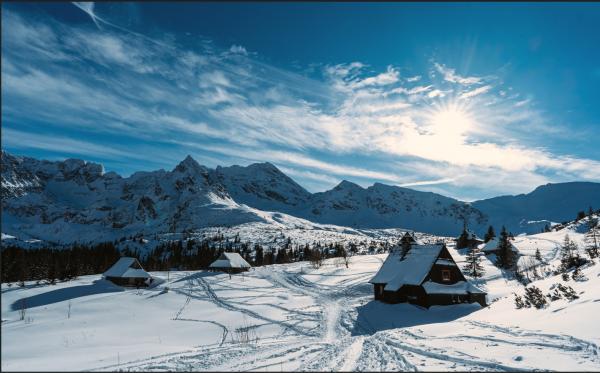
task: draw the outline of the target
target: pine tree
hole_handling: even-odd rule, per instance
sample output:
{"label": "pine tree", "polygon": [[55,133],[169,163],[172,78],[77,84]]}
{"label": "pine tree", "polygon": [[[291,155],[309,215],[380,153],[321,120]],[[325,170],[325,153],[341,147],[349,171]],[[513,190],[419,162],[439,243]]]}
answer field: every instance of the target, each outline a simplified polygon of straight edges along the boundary
{"label": "pine tree", "polygon": [[543,262],[543,257],[542,259],[541,253],[539,249],[540,248],[536,248],[535,257],[539,262]]}
{"label": "pine tree", "polygon": [[474,278],[478,278],[482,277],[484,273],[484,269],[481,263],[481,253],[479,249],[473,248],[468,252],[466,259],[466,264],[463,268],[469,276]]}
{"label": "pine tree", "polygon": [[494,230],[492,226],[490,225],[488,229],[488,230],[484,236],[484,242],[486,243],[490,241],[491,240],[496,237],[495,231]]}
{"label": "pine tree", "polygon": [[255,244],[255,260],[256,266],[262,266],[264,262],[263,252],[263,248],[258,244]]}
{"label": "pine tree", "polygon": [[578,248],[576,243],[571,240],[568,234],[566,234],[563,243],[561,250],[561,271],[564,272],[573,267],[578,265],[579,260],[578,259]]}
{"label": "pine tree", "polygon": [[512,249],[512,245],[509,241],[509,237],[505,227],[503,225],[498,245],[497,260],[496,264],[501,268],[506,269],[510,269],[514,268],[515,262],[515,255]]}
{"label": "pine tree", "polygon": [[591,260],[599,256],[600,256],[599,248],[598,227],[598,219],[592,216],[591,206],[587,224],[588,231],[585,235],[585,248],[586,252]]}

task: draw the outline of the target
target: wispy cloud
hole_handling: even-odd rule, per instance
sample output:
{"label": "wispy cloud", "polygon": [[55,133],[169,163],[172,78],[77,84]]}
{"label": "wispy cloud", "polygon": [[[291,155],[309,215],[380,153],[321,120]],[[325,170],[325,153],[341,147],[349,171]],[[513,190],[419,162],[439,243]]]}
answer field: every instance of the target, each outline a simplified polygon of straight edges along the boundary
{"label": "wispy cloud", "polygon": [[117,159],[121,158],[144,159],[145,157],[135,153],[117,149],[111,146],[106,146],[100,145],[90,142],[59,136],[34,134],[8,128],[2,128],[3,135],[2,142],[3,147],[9,147],[17,149],[36,149],[75,155],[91,156],[100,158]]}
{"label": "wispy cloud", "polygon": [[[426,188],[449,188],[468,183],[500,188],[488,180],[505,180],[506,192],[541,181],[581,179],[600,180],[600,163],[596,160],[558,153],[527,140],[539,131],[555,136],[562,135],[556,126],[549,126],[543,112],[534,110],[533,98],[524,99],[489,76],[463,76],[439,62],[431,62],[438,76],[419,75],[403,78],[399,67],[389,66],[383,71],[374,72],[364,63],[358,61],[321,67],[322,78],[311,78],[266,63],[237,43],[221,50],[213,45],[189,49],[178,44],[176,39],[154,40],[119,26],[97,15],[93,7],[78,4],[102,28],[65,25],[49,18],[46,22],[23,18],[10,9],[2,12],[3,30],[2,83],[3,103],[3,141],[25,147],[58,151],[61,147],[108,157],[133,157],[128,150],[96,144],[92,139],[96,133],[151,144],[162,151],[171,152],[174,146],[195,149],[208,157],[217,154],[213,159],[271,161],[314,183],[330,184],[334,179],[351,178]],[[24,132],[12,129],[24,120],[40,123],[61,135],[43,149],[43,139],[33,136],[28,143]],[[454,105],[464,117],[449,123],[435,123],[436,115]],[[62,132],[87,133],[89,137],[81,139],[62,136]],[[507,181],[519,177],[518,187]]]}
{"label": "wispy cloud", "polygon": [[428,180],[418,181],[400,184],[399,186],[406,187],[418,186],[431,185],[443,184],[450,183],[456,180],[454,179],[456,178],[444,178],[446,179],[432,180]]}
{"label": "wispy cloud", "polygon": [[248,53],[245,47],[238,45],[232,45],[229,50],[232,53],[247,55]]}
{"label": "wispy cloud", "polygon": [[463,93],[459,95],[459,99],[464,99],[471,98],[475,96],[480,95],[489,91],[493,88],[492,87],[491,85],[487,85],[480,87]]}
{"label": "wispy cloud", "polygon": [[447,81],[453,83],[458,83],[464,85],[470,85],[477,84],[482,82],[482,77],[464,77],[457,74],[455,69],[447,67],[437,62],[433,64],[437,70],[443,77]]}

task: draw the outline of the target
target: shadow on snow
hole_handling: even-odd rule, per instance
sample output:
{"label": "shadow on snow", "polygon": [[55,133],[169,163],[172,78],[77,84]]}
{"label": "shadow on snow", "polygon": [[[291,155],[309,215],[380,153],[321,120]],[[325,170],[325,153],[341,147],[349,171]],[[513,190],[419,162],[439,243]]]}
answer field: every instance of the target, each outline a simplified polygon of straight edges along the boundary
{"label": "shadow on snow", "polygon": [[418,306],[406,303],[394,304],[388,304],[378,301],[373,300],[365,304],[356,308],[358,313],[355,321],[351,328],[351,335],[359,335],[372,334],[384,330],[409,327],[427,324],[442,323],[456,320],[482,308],[478,303],[443,306],[433,306],[428,309]]}
{"label": "shadow on snow", "polygon": [[104,293],[116,292],[120,292],[124,291],[124,288],[115,285],[108,281],[103,279],[99,279],[88,285],[80,285],[71,287],[61,288],[32,296],[23,298],[20,299],[11,304],[11,310],[20,310],[23,306],[26,308],[30,308],[42,306],[85,296]]}
{"label": "shadow on snow", "polygon": [[[172,282],[175,283],[206,277],[210,277],[215,276],[220,274],[224,274],[224,272],[216,271],[207,271],[203,270],[198,272],[185,276],[174,281]],[[235,275],[233,276],[237,275],[239,274],[233,274]]]}

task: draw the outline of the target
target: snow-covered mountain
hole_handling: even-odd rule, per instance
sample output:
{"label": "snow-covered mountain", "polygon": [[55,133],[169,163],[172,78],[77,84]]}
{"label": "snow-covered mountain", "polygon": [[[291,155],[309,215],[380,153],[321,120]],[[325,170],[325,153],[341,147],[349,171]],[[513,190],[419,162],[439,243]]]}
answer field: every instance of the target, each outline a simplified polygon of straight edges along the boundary
{"label": "snow-covered mountain", "polygon": [[147,234],[182,231],[216,225],[225,226],[263,220],[259,216],[241,207],[233,201],[222,185],[215,181],[214,171],[210,170],[188,157],[171,171],[136,172],[126,179],[112,172],[105,173],[101,165],[72,159],[61,162],[40,161],[26,157],[15,157],[3,151],[2,156],[2,232],[21,238],[26,237],[36,238],[52,242],[94,241],[118,238],[139,232]]}
{"label": "snow-covered mountain", "polygon": [[481,225],[486,222],[486,218],[483,214],[466,203],[434,193],[417,191],[405,188],[377,183],[367,188],[363,188],[353,183],[343,180],[339,185],[328,191],[320,193],[315,193],[312,197],[310,207],[303,212],[303,217],[309,220],[352,227],[378,228],[404,227],[423,232],[435,232],[441,235],[454,235],[462,229],[464,217],[468,218],[473,224]]}
{"label": "snow-covered mountain", "polygon": [[586,182],[566,182],[568,183],[548,184],[540,186],[530,193],[513,196],[502,196],[474,202],[471,205],[489,217],[489,223],[496,227],[504,225],[514,233],[537,233],[547,224],[568,221],[574,219],[578,211],[587,211],[590,206],[596,209],[600,206],[600,183]]}
{"label": "snow-covered mountain", "polygon": [[305,229],[322,223],[357,229],[401,228],[447,236],[457,236],[466,217],[472,229],[481,234],[490,223],[498,227],[503,224],[514,233],[540,231],[538,225],[525,223],[535,220],[561,221],[574,216],[578,210],[600,205],[600,183],[569,183],[543,186],[528,195],[508,196],[467,203],[437,194],[376,183],[366,189],[345,180],[329,191],[311,194],[270,163],[258,163],[243,167],[239,166],[206,168],[189,156],[170,171],[137,172],[126,178],[111,172],[105,173],[102,165],[75,159],[48,161],[16,156],[2,151],[2,233],[24,239],[39,239],[51,242],[62,243],[110,240],[140,233],[145,235],[186,232],[209,227],[229,227],[247,223],[271,224],[282,230],[289,221],[296,229],[299,223]]}
{"label": "snow-covered mountain", "polygon": [[217,166],[215,173],[216,179],[228,192],[231,197],[236,201],[261,210],[270,211],[291,212],[298,211],[310,201],[311,194],[273,165],[269,163],[256,163],[245,167],[235,165],[228,167]]}

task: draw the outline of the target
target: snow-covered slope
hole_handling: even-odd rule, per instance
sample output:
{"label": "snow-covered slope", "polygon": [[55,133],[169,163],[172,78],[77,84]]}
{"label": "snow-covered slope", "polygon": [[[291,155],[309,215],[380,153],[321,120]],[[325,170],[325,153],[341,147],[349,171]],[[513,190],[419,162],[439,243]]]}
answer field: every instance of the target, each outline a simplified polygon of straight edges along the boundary
{"label": "snow-covered slope", "polygon": [[2,189],[7,198],[2,198],[2,232],[23,239],[28,237],[61,243],[107,240],[139,233],[151,234],[155,233],[178,232],[215,225],[226,226],[264,220],[257,215],[233,201],[221,184],[214,181],[207,169],[188,157],[171,171],[138,172],[125,179],[114,173],[103,173],[103,166],[78,160],[67,160],[63,162],[46,162],[24,157],[14,157],[2,152]]}
{"label": "snow-covered slope", "polygon": [[345,180],[329,191],[311,194],[270,163],[257,163],[245,167],[235,166],[210,169],[200,165],[189,156],[171,171],[138,172],[128,177],[122,177],[113,172],[105,173],[102,165],[75,159],[54,162],[14,156],[2,151],[2,233],[16,237],[15,243],[39,240],[55,243],[64,243],[112,240],[140,233],[146,235],[189,232],[211,227],[229,227],[251,223],[275,224],[277,229],[293,228],[299,224],[310,230],[324,224],[337,226],[336,230],[377,229],[400,228],[440,235],[457,236],[467,218],[471,229],[481,235],[490,223],[498,228],[503,225],[516,234],[525,231],[540,231],[538,225],[522,223],[542,219],[560,220],[588,206],[600,203],[599,183],[573,183],[541,187],[528,195],[495,198],[470,204],[436,194],[376,183],[366,189]]}
{"label": "snow-covered slope", "polygon": [[441,235],[454,235],[462,229],[464,217],[468,218],[474,225],[483,226],[487,220],[483,214],[466,203],[434,193],[414,191],[410,189],[376,183],[366,189],[347,181],[342,181],[339,185],[328,191],[314,194],[309,208],[303,212],[305,218],[314,221],[353,227],[380,228],[403,227],[423,232],[429,232]]}
{"label": "snow-covered slope", "polygon": [[[492,263],[490,258],[484,258],[485,275],[477,284],[488,292],[489,307],[481,308],[476,303],[425,308],[407,304],[386,304],[373,300],[372,287],[367,281],[377,272],[386,255],[352,256],[349,269],[335,259],[327,259],[321,268],[315,269],[306,262],[261,267],[235,276],[201,271],[168,273],[169,280],[151,289],[125,290],[100,279],[98,274],[55,285],[37,285],[30,283],[24,288],[2,284],[2,370],[24,370],[177,371],[181,370],[242,371],[250,370],[299,371],[486,371],[491,370],[512,371],[529,370],[600,371],[600,324],[594,321],[600,311],[600,263],[583,268],[584,281],[568,281],[580,298],[572,301],[563,299],[552,302],[544,309],[515,309],[513,293],[523,294],[524,287],[516,281],[508,279]],[[561,231],[519,237],[514,241],[524,258],[533,255],[537,246],[550,267],[558,263],[554,246],[568,234],[579,244],[584,234],[565,228]],[[556,282],[564,282],[560,276],[550,276],[532,283],[546,294]],[[450,252],[460,266],[464,265],[465,253],[450,247]],[[152,272],[153,276],[167,280],[167,272]]]}
{"label": "snow-covered slope", "polygon": [[276,167],[269,163],[256,163],[246,167],[236,166],[225,167],[217,166],[215,173],[216,178],[225,188],[234,200],[261,210],[285,212],[296,212],[309,202],[311,194],[283,173]]}
{"label": "snow-covered slope", "polygon": [[578,211],[587,211],[588,207],[598,208],[600,204],[600,183],[586,182],[569,182],[557,184],[548,184],[538,187],[530,193],[513,196],[502,196],[473,202],[472,206],[487,215],[491,224],[497,227],[504,225],[515,234],[523,232],[530,233],[540,232],[545,225],[574,219]]}

